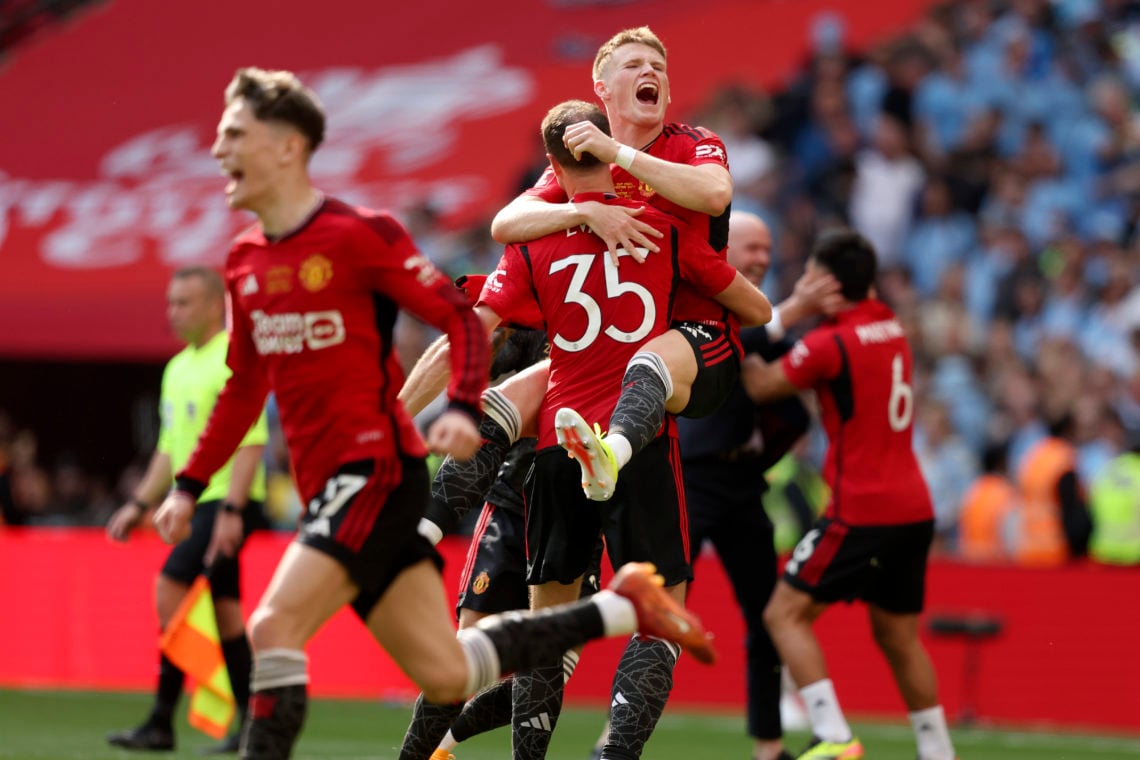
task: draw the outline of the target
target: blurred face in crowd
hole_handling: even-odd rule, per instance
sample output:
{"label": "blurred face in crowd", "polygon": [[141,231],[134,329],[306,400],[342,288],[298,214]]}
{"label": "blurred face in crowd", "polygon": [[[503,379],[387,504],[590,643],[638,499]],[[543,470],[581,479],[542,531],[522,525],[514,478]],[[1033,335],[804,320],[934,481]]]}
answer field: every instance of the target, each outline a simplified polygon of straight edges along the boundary
{"label": "blurred face in crowd", "polygon": [[231,179],[224,189],[228,205],[234,209],[244,209],[257,213],[271,206],[275,200],[276,188],[285,172],[299,163],[303,167],[307,152],[305,139],[297,130],[286,124],[257,119],[247,102],[239,97],[226,107],[217,128],[217,136],[210,153],[218,161],[221,171]]}
{"label": "blurred face in crowd", "polygon": [[771,234],[765,222],[756,215],[745,212],[736,212],[731,215],[726,255],[728,262],[755,286],[760,285],[770,265],[772,245]]}
{"label": "blurred face in crowd", "polygon": [[652,47],[641,43],[628,43],[616,49],[612,56],[602,69],[600,78],[595,83],[595,92],[602,101],[611,121],[622,120],[631,122],[642,127],[653,127],[664,122],[666,108],[669,101],[669,85],[665,57]]}
{"label": "blurred face in crowd", "polygon": [[203,278],[196,276],[174,277],[170,283],[167,296],[167,317],[172,330],[182,340],[189,344],[200,345],[220,329],[223,321],[223,303],[221,299],[211,295]]}

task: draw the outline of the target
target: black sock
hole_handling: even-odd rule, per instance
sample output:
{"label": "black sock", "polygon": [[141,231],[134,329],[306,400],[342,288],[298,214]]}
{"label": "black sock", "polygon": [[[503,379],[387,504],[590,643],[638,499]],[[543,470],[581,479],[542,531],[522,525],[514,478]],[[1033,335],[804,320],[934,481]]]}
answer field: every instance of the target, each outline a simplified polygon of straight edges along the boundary
{"label": "black sock", "polygon": [[185,678],[184,673],[164,655],[160,653],[160,665],[158,682],[155,701],[148,723],[168,729],[172,727],[173,715],[181,695]]}
{"label": "black sock", "polygon": [[460,714],[453,723],[450,730],[456,742],[462,742],[476,735],[504,726],[510,725],[513,712],[513,675],[485,689],[474,696],[465,704]]}
{"label": "black sock", "polygon": [[307,709],[307,687],[304,683],[255,691],[250,698],[249,719],[245,722],[241,744],[241,760],[287,760],[304,722]]}
{"label": "black sock", "polygon": [[[588,599],[577,602],[531,612],[510,612],[485,619],[479,629],[491,641],[497,654],[500,674],[525,671],[557,662],[561,678],[563,653],[593,639],[603,636],[605,631],[599,608]],[[473,656],[469,649],[468,656]]]}
{"label": "black sock", "polygon": [[513,760],[544,760],[562,705],[565,679],[560,657],[556,663],[521,672],[515,674],[513,691],[514,709],[512,729]]}
{"label": "black sock", "polygon": [[609,760],[634,760],[640,756],[664,709],[673,684],[673,672],[677,657],[675,645],[659,640],[634,636],[621,657],[614,679],[610,715],[610,731],[601,757]]}
{"label": "black sock", "polygon": [[656,438],[665,418],[666,398],[666,387],[659,374],[648,366],[638,363],[628,368],[622,380],[622,391],[610,420],[609,434],[620,432],[630,443],[634,455]]}
{"label": "black sock", "polygon": [[469,511],[482,505],[512,444],[507,434],[500,425],[485,415],[479,429],[484,442],[473,458],[467,461],[458,461],[449,456],[444,459],[432,483],[432,498],[424,516],[442,529],[445,534],[451,531],[462,517]]}
{"label": "black sock", "polygon": [[250,694],[250,681],[252,666],[252,651],[247,637],[244,630],[240,636],[221,642],[222,650],[235,699],[236,706],[242,719],[247,713]]}
{"label": "black sock", "polygon": [[399,754],[399,760],[426,760],[435,751],[453,723],[463,709],[463,702],[441,705],[425,702],[422,692],[415,702],[412,719],[406,732]]}

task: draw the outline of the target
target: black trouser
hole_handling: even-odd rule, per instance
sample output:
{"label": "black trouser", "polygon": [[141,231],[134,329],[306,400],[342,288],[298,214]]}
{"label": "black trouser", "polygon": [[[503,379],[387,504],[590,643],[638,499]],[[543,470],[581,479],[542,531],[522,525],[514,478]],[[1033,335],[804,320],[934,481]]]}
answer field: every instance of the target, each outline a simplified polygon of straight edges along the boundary
{"label": "black trouser", "polygon": [[[729,462],[711,456],[683,462],[692,556],[694,564],[705,539],[713,544],[732,585],[746,624],[748,719],[749,736],[759,739],[776,739],[782,736],[779,707],[781,682],[779,657],[763,623],[763,612],[778,578],[773,526],[762,505],[761,498],[768,487],[756,462],[744,460]],[[700,578],[697,574],[695,586],[699,589]]]}

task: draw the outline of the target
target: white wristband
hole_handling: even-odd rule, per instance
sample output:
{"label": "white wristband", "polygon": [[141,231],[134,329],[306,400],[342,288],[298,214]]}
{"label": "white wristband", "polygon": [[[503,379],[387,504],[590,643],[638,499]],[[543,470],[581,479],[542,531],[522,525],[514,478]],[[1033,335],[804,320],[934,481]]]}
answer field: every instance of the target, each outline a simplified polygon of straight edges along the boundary
{"label": "white wristband", "polygon": [[773,306],[772,309],[770,321],[765,325],[766,333],[770,340],[777,341],[783,338],[786,332],[781,317],[778,306]]}
{"label": "white wristband", "polygon": [[617,165],[625,170],[629,171],[638,151],[630,146],[622,144],[619,148],[615,160]]}
{"label": "white wristband", "polygon": [[427,519],[422,517],[419,522],[417,530],[424,537],[435,547],[443,537],[443,530],[433,522]]}

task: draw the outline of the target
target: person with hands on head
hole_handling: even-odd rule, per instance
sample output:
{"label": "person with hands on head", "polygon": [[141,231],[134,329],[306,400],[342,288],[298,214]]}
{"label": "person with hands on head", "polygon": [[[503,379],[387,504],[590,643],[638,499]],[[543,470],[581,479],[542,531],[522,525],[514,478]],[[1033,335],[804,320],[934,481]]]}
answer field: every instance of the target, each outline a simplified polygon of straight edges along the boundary
{"label": "person with hands on head", "polygon": [[[164,630],[197,575],[208,572],[222,647],[241,716],[245,714],[252,660],[240,602],[240,573],[238,552],[246,536],[260,521],[266,486],[262,454],[268,438],[268,425],[263,413],[248,431],[234,455],[210,480],[191,525],[190,538],[171,549],[156,582],[155,592],[160,628]],[[167,315],[172,329],[187,345],[165,367],[161,390],[159,440],[134,497],[113,513],[106,528],[109,539],[123,542],[171,487],[175,475],[185,464],[230,373],[225,360],[229,339],[224,327],[224,283],[219,273],[203,266],[176,270],[167,289]],[[154,708],[142,725],[108,735],[108,743],[121,748],[145,750],[173,749],[175,745],[172,718],[184,684],[184,673],[161,653]],[[235,733],[218,746],[218,751],[236,751],[240,733]]]}
{"label": "person with hands on head", "polygon": [[169,543],[184,539],[207,479],[232,453],[272,389],[304,508],[296,538],[286,549],[248,627],[254,656],[249,715],[241,741],[242,758],[288,758],[301,730],[308,704],[306,643],[333,614],[348,605],[430,702],[460,701],[513,669],[528,669],[590,639],[642,630],[672,639],[690,635],[673,619],[675,603],[660,589],[661,578],[645,562],[622,566],[609,587],[589,600],[544,614],[491,618],[457,636],[440,579],[441,557],[416,528],[431,494],[424,441],[397,396],[404,377],[391,339],[397,314],[402,308],[449,335],[452,370],[448,409],[430,426],[428,445],[462,460],[479,447],[480,395],[486,384],[487,348],[483,327],[460,291],[418,251],[404,228],[388,213],[359,208],[325,196],[310,182],[309,160],[324,138],[325,114],[316,97],[292,72],[244,68],[229,83],[212,153],[228,181],[225,191],[230,208],[252,211],[258,222],[236,238],[226,260],[225,277],[231,312],[230,376],[193,454],[153,519],[160,536]]}

